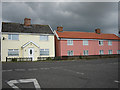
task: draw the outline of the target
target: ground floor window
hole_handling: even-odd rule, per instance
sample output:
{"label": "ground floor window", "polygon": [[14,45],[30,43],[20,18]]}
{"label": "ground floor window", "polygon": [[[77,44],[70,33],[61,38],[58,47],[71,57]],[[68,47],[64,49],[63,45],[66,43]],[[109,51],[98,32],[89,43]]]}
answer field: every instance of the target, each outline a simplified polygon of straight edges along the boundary
{"label": "ground floor window", "polygon": [[112,54],[112,50],[108,50],[108,54]]}
{"label": "ground floor window", "polygon": [[17,49],[8,49],[8,56],[19,56],[19,50]]}
{"label": "ground floor window", "polygon": [[72,50],[68,50],[67,53],[68,56],[73,56],[73,51]]}
{"label": "ground floor window", "polygon": [[105,53],[104,52],[103,50],[99,50],[99,53],[100,55]]}
{"label": "ground floor window", "polygon": [[88,55],[88,50],[84,50],[83,53],[83,55]]}
{"label": "ground floor window", "polygon": [[117,50],[117,54],[120,54],[120,50]]}
{"label": "ground floor window", "polygon": [[49,55],[49,49],[40,49],[40,55]]}

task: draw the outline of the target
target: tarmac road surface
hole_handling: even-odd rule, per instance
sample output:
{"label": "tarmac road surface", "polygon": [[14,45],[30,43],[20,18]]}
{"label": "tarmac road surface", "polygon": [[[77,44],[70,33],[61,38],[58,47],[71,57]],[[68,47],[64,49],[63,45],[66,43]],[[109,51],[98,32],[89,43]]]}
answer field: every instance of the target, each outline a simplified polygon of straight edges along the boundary
{"label": "tarmac road surface", "polygon": [[119,61],[118,58],[106,58],[104,59],[85,60],[81,60],[63,61],[53,61],[35,62],[12,62],[2,63],[2,87],[3,89],[8,88],[31,88],[35,89],[36,88],[40,89],[41,88],[118,88],[118,84],[120,83],[118,79],[118,65]]}

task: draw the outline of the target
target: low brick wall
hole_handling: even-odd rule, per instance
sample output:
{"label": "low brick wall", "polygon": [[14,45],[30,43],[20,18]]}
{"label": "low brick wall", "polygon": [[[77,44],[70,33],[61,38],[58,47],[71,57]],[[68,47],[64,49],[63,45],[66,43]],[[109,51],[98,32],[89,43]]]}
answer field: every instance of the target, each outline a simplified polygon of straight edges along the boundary
{"label": "low brick wall", "polygon": [[93,55],[81,56],[83,55],[79,56],[62,56],[61,59],[64,60],[75,59],[73,60],[84,59],[88,59],[101,58],[120,58],[120,53],[119,55],[117,54],[112,54],[110,55]]}

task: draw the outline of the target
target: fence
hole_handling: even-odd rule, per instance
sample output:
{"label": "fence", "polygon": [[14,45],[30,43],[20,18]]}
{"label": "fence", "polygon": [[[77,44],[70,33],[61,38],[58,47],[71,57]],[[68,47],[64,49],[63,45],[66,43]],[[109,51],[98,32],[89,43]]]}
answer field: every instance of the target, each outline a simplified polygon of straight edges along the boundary
{"label": "fence", "polygon": [[[37,57],[38,62],[39,61],[46,60],[69,60],[74,59],[75,60],[82,59],[86,59],[99,58],[111,58],[116,57],[120,58],[120,53],[119,55],[117,54],[112,54],[110,55],[90,55],[84,56],[86,55],[82,56],[83,55],[79,56],[64,56],[50,57]],[[32,61],[32,58],[28,57],[18,58],[10,58],[6,57],[6,62],[11,61]]]}
{"label": "fence", "polygon": [[43,60],[54,60],[56,58],[54,57],[37,57],[37,59],[38,61]]}
{"label": "fence", "polygon": [[113,54],[109,55],[107,54],[105,55],[87,55],[75,56],[62,56],[61,59],[66,60],[73,59],[77,59],[75,60],[80,59],[86,59],[99,58],[115,58],[113,57],[119,58],[120,56],[119,54]]}
{"label": "fence", "polygon": [[32,58],[30,57],[26,57],[18,58],[14,58],[6,57],[6,62],[11,61],[15,62],[16,61],[32,61]]}

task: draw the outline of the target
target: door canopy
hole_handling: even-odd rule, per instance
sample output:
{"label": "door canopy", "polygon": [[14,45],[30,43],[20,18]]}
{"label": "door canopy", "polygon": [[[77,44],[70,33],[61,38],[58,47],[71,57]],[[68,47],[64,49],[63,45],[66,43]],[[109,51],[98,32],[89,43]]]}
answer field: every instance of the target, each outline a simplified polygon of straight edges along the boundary
{"label": "door canopy", "polygon": [[27,46],[32,43],[34,45],[39,48],[39,46],[35,43],[32,41],[30,41],[28,42],[21,47],[21,48],[25,48]]}

